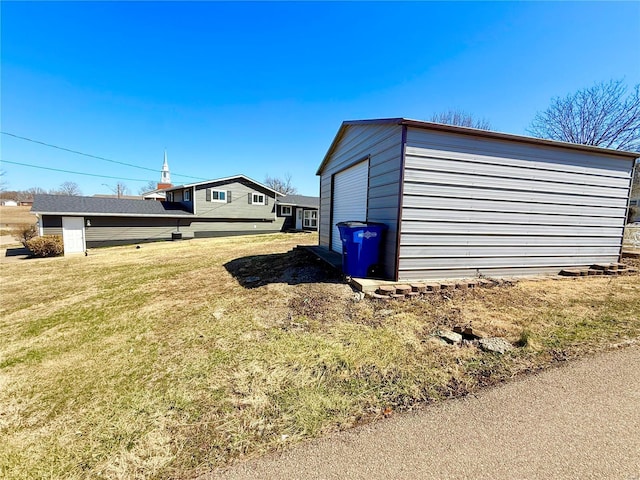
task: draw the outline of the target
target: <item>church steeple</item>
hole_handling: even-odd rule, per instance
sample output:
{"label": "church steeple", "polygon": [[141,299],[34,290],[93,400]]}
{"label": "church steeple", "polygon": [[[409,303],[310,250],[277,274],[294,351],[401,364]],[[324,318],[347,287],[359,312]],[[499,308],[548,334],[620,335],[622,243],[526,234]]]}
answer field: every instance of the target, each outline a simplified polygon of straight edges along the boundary
{"label": "church steeple", "polygon": [[164,160],[161,173],[161,179],[160,183],[165,184],[171,184],[170,174],[169,169],[167,158],[167,153],[165,149],[164,154]]}

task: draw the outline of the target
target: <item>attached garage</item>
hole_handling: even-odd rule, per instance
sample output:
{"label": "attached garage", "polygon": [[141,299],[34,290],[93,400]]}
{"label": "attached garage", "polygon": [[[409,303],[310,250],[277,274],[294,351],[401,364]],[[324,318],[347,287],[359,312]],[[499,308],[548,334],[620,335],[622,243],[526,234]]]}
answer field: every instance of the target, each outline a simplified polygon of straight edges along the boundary
{"label": "attached garage", "polygon": [[620,255],[634,161],[639,154],[405,119],[344,121],[317,173],[321,178],[319,245],[340,252],[339,236],[335,226],[339,221],[355,220],[385,223],[390,228],[384,243],[382,259],[385,277],[394,280],[415,280],[556,273],[563,268],[617,261]]}

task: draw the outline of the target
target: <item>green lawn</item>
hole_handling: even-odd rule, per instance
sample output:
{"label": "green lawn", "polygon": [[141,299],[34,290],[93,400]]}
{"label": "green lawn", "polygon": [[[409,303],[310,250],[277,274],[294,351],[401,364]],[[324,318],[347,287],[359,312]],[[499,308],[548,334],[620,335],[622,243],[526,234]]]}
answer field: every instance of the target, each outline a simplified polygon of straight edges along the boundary
{"label": "green lawn", "polygon": [[[286,447],[298,441],[379,418],[427,402],[464,394],[527,371],[640,338],[640,277],[609,277],[523,282],[511,286],[446,294],[399,302],[358,301],[351,289],[315,260],[299,252],[287,253],[296,244],[317,242],[317,235],[275,235],[211,239],[98,249],[79,257],[25,260],[2,264],[0,325],[0,479],[59,478],[189,478],[243,458]],[[470,324],[479,330],[527,345],[503,356],[482,352],[473,346],[455,347],[443,345],[431,335],[439,328]]]}

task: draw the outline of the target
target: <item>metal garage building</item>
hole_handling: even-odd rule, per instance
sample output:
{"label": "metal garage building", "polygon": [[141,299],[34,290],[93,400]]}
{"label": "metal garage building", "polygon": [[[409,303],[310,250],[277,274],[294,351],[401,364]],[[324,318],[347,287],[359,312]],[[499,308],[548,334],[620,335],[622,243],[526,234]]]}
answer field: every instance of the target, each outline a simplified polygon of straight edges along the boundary
{"label": "metal garage building", "polygon": [[398,118],[343,122],[317,173],[321,178],[320,222],[320,245],[340,253],[341,245],[336,225],[340,221],[355,220],[385,223],[389,227],[383,249],[383,271],[388,280],[407,280],[473,277],[477,275],[498,276],[556,273],[562,268],[617,261],[620,255],[634,161],[640,154],[406,119]]}

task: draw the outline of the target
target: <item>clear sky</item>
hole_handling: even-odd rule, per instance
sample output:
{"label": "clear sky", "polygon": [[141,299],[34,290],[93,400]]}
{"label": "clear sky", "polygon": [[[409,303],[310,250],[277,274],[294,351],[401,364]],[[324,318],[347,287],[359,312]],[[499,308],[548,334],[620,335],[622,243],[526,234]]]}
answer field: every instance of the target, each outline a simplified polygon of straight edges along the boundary
{"label": "clear sky", "polygon": [[[400,117],[428,120],[434,113],[456,108],[489,120],[495,130],[523,135],[537,110],[545,110],[553,96],[562,96],[601,81],[623,77],[629,86],[640,83],[640,2],[469,2],[350,2],[257,2],[21,2],[1,1],[1,131],[139,167],[134,168],[67,152],[0,134],[3,181],[7,189],[55,188],[65,181],[77,182],[84,194],[107,193],[121,179],[135,195],[148,180],[158,181],[165,148],[174,185],[243,173],[259,181],[289,173],[300,194],[319,195],[316,170],[343,120]],[[79,175],[16,165],[8,161],[115,178]]]}

